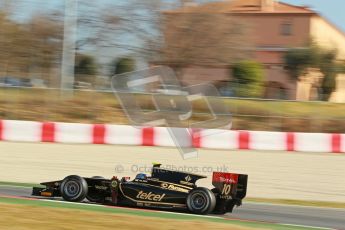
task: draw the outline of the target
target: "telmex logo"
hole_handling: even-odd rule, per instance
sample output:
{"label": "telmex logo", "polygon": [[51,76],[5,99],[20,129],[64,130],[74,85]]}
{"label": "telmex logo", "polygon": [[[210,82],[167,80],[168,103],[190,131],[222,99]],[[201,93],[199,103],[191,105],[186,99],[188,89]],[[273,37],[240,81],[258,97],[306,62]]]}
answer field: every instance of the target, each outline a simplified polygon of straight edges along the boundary
{"label": "telmex logo", "polygon": [[156,201],[160,201],[164,198],[165,194],[165,193],[161,195],[155,194],[151,192],[147,193],[146,193],[142,191],[140,191],[136,197],[137,198],[145,200]]}
{"label": "telmex logo", "polygon": [[235,184],[237,182],[235,180],[231,178],[229,179],[222,177],[220,177],[220,182],[231,183],[231,184]]}

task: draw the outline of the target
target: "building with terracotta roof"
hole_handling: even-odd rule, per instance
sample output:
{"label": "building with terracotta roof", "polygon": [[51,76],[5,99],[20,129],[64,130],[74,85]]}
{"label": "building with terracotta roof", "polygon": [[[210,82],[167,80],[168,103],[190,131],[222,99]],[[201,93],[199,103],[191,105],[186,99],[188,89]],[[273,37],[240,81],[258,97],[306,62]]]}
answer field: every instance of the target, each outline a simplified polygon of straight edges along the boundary
{"label": "building with terracotta roof", "polygon": [[[265,94],[267,98],[281,98],[295,100],[314,100],[313,92],[315,89],[314,80],[296,82],[290,78],[287,71],[284,67],[284,62],[283,57],[289,48],[304,47],[311,38],[319,45],[325,48],[338,50],[338,60],[345,60],[345,33],[339,29],[318,13],[312,10],[308,7],[297,6],[273,0],[227,0],[219,2],[214,2],[200,5],[192,4],[188,4],[178,9],[165,12],[168,18],[175,18],[183,15],[196,13],[227,14],[241,22],[245,22],[252,29],[245,35],[250,37],[254,47],[253,54],[253,59],[263,64],[265,69],[266,81],[266,92]],[[206,81],[227,81],[229,78],[229,68],[219,65],[206,66],[195,63],[185,63],[180,75],[181,80],[187,84],[193,84]],[[345,75],[339,75],[337,82],[337,90],[332,97],[332,101],[345,102]],[[315,78],[319,78],[319,73],[310,73]],[[166,31],[172,30],[167,22]],[[167,37],[166,42],[173,42]]]}

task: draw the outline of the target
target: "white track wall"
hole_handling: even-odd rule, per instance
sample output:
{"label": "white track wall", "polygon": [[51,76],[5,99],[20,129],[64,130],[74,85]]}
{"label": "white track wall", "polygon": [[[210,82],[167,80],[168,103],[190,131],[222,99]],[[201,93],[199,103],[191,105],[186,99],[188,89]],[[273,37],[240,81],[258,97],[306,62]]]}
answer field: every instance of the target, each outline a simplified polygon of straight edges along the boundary
{"label": "white track wall", "polygon": [[[27,142],[44,142],[78,144],[106,144],[146,146],[166,146],[171,147],[175,146],[174,142],[167,128],[161,127],[138,127],[122,125],[87,124],[42,122],[22,121],[4,120],[0,120],[0,140],[4,141]],[[190,140],[184,140],[189,147],[233,150],[240,149],[257,150],[314,152],[335,153],[345,153],[345,134],[307,133],[248,131],[218,130],[194,130],[188,129],[191,134]]]}

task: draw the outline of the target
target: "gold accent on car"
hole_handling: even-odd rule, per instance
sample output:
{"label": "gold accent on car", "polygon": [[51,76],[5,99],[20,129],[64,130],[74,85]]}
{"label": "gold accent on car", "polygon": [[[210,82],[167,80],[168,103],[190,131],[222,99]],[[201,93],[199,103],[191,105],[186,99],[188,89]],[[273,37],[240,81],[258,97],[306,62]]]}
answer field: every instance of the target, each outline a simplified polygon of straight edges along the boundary
{"label": "gold accent on car", "polygon": [[149,201],[137,200],[130,197],[126,195],[125,194],[122,189],[122,185],[120,183],[119,187],[120,191],[122,194],[122,195],[128,199],[137,203],[139,202],[140,203],[149,203],[156,204],[167,205],[171,205],[177,207],[186,207],[186,205],[184,204],[168,203],[163,202],[159,202],[155,201],[156,202]]}
{"label": "gold accent on car", "polygon": [[161,201],[164,197],[166,194],[164,193],[161,195],[150,192],[148,193],[143,192],[145,191],[140,191],[136,197],[136,198],[145,200],[156,201]]}

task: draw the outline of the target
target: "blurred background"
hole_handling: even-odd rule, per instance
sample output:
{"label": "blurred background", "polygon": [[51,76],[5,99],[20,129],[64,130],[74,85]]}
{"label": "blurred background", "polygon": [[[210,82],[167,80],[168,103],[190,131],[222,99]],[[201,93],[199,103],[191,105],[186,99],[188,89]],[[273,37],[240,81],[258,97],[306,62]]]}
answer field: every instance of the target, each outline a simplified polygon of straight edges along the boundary
{"label": "blurred background", "polygon": [[[171,67],[183,86],[204,83],[212,83],[217,87],[225,104],[229,107],[233,115],[233,129],[280,131],[323,132],[345,133],[345,40],[344,29],[310,6],[299,6],[296,1],[254,0],[194,0],[101,0],[97,1],[75,0],[0,0],[0,119],[98,123],[128,124],[128,120],[111,90],[110,82],[113,75],[161,65]],[[159,92],[159,86],[155,89],[134,91],[145,109],[154,109],[149,94]],[[190,122],[204,120],[210,114],[203,102],[194,102],[193,107],[193,116]]]}

